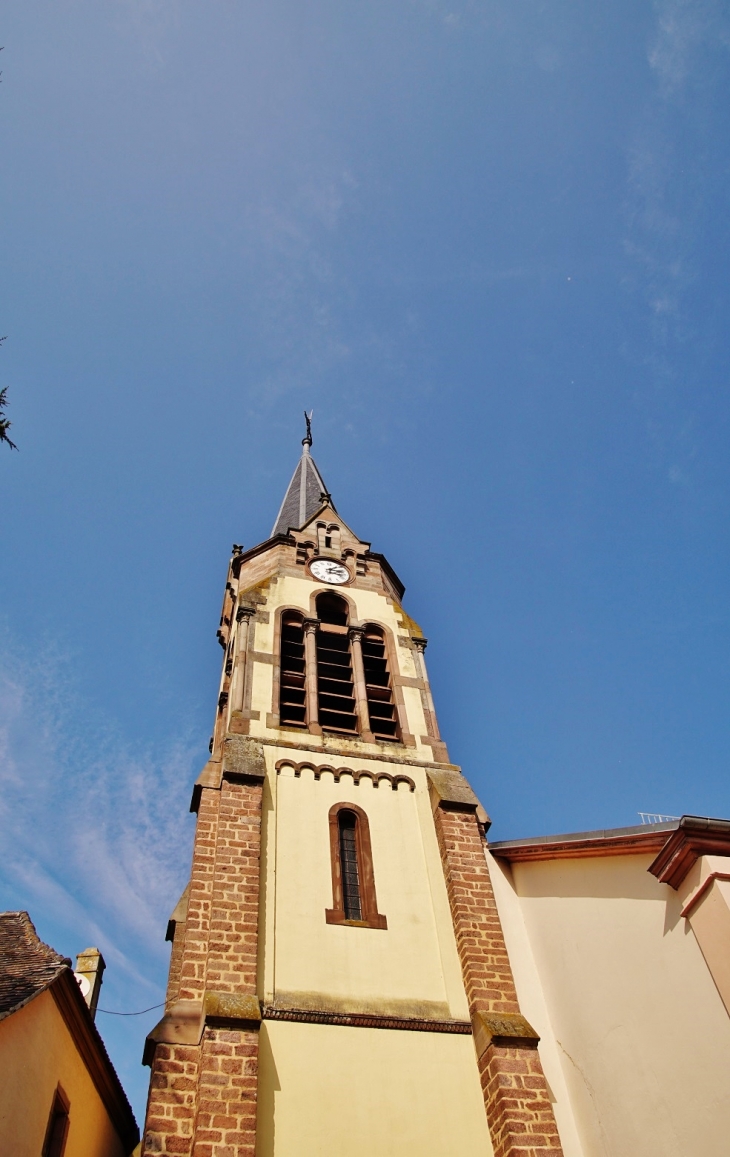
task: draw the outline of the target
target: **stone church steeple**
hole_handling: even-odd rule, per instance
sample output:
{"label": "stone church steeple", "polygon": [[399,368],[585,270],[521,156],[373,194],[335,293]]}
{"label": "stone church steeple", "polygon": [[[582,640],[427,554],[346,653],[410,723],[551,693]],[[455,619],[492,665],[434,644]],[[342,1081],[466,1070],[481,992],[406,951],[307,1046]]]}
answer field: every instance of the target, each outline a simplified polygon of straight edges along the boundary
{"label": "stone church steeple", "polygon": [[424,659],[426,639],[402,606],[404,587],[391,565],[341,519],[312,458],[309,422],[301,456],[268,540],[250,549],[235,548],[229,563],[218,635],[224,653],[210,757],[192,790],[197,822],[190,881],[167,926],[172,949],[165,1016],[147,1039],[144,1058],[152,1070],[143,1153],[217,1157],[473,1157],[493,1153],[499,1157],[562,1152],[533,1030],[520,1012],[483,850],[488,817],[440,737]]}

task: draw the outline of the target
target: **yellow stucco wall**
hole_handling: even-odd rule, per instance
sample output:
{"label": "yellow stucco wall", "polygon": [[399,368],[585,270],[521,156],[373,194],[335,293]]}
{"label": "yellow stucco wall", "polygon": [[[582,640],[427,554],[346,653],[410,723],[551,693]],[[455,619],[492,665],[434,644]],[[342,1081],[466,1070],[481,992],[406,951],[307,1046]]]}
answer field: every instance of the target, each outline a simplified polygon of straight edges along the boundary
{"label": "yellow stucco wall", "polygon": [[652,855],[633,855],[513,864],[511,868],[490,857],[498,904],[523,1012],[542,1035],[540,1049],[547,1078],[556,1097],[556,1113],[567,1157],[695,1157],[724,1157],[730,1150],[730,1085],[726,1076],[730,1048],[730,1021],[693,934],[680,915],[681,902],[676,893],[647,872]]}
{"label": "yellow stucco wall", "polygon": [[50,992],[46,991],[15,1013],[0,1022],[0,1152],[3,1157],[39,1157],[57,1084],[60,1082],[70,1103],[69,1130],[64,1157],[126,1157],[109,1117]]}
{"label": "yellow stucco wall", "polygon": [[[417,787],[413,792],[402,782],[396,791],[385,781],[377,788],[366,778],[356,787],[352,777],[344,774],[337,784],[330,772],[323,772],[318,782],[307,768],[297,777],[289,764],[278,773],[272,769],[269,774],[269,808],[265,813],[266,860],[276,867],[270,875],[265,904],[275,912],[264,933],[268,989],[264,998],[295,993],[353,1000],[371,1010],[378,1001],[381,1014],[396,1013],[395,1001],[426,1002],[422,1014],[444,1019],[468,1019],[468,1011],[427,792],[425,772],[420,768],[406,768]],[[335,926],[325,922],[325,910],[333,905],[328,816],[331,806],[339,801],[357,804],[368,815],[379,912],[387,916],[388,930]],[[278,759],[306,759],[306,754],[271,748],[266,755],[273,766]],[[377,769],[402,772],[401,766],[378,764]],[[374,765],[354,760],[353,767]]]}
{"label": "yellow stucco wall", "polygon": [[259,1121],[256,1157],[358,1157],[491,1157],[491,1148],[471,1037],[268,1021],[262,1026],[259,1079]]}

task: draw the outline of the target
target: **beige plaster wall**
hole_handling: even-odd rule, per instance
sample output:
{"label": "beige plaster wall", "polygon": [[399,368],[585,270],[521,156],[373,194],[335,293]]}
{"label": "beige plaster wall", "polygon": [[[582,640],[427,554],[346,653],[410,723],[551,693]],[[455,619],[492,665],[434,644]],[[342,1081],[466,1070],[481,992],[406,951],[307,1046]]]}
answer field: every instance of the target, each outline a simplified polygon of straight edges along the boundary
{"label": "beige plaster wall", "polygon": [[[353,1010],[395,1015],[430,1015],[435,1018],[469,1019],[465,996],[423,769],[407,768],[417,790],[401,783],[395,792],[385,781],[376,789],[368,778],[355,785],[352,777],[344,774],[338,784],[328,771],[317,782],[312,771],[304,768],[298,778],[290,765],[270,772],[264,835],[267,873],[266,904],[270,917],[264,920],[269,998],[299,993],[303,998],[319,993],[318,1007],[327,1007],[323,999],[349,1001]],[[333,906],[328,814],[333,803],[356,803],[368,815],[379,912],[387,916],[387,930],[331,925],[325,922],[325,909]],[[293,753],[274,749],[267,753],[272,763]],[[400,767],[360,762],[362,766],[398,772]],[[421,1004],[423,1008],[398,1011],[398,1001]]]}
{"label": "beige plaster wall", "polygon": [[69,1130],[64,1157],[124,1157],[124,1151],[95,1087],[50,992],[44,992],[22,1009],[0,1022],[0,1153],[5,1157],[39,1157],[56,1088],[59,1080],[70,1103]]}
{"label": "beige plaster wall", "polygon": [[492,1153],[471,1037],[267,1021],[261,1026],[257,1157],[415,1157],[491,1157]]}
{"label": "beige plaster wall", "polygon": [[571,1157],[622,1157],[639,1153],[643,1157],[725,1157],[730,1133],[730,1085],[726,1077],[730,1055],[730,1021],[690,928],[680,916],[681,902],[676,893],[647,873],[652,856],[616,856],[503,865],[492,860],[495,888],[522,1009],[544,1038],[540,1046],[547,1078],[555,1095],[559,1128],[566,1133]]}

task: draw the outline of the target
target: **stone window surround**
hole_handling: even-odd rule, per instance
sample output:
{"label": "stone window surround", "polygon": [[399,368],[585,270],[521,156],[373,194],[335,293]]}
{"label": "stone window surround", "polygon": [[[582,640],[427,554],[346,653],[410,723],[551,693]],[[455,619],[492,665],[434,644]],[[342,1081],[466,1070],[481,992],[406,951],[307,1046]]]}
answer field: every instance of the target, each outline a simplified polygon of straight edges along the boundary
{"label": "stone window surround", "polygon": [[[328,815],[333,895],[333,908],[324,910],[327,924],[387,930],[387,918],[378,912],[368,817],[363,808],[348,802],[338,802],[331,807]],[[362,920],[349,919],[345,916],[340,851],[340,833],[339,816],[342,811],[349,811],[356,816],[356,842],[362,912]]]}

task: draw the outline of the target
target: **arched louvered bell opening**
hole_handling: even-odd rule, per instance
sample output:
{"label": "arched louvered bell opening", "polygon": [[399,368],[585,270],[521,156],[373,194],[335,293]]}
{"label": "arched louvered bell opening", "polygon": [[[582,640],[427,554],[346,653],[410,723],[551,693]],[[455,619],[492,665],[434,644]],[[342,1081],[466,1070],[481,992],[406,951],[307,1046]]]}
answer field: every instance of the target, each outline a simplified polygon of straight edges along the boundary
{"label": "arched louvered bell opening", "polygon": [[280,723],[304,727],[306,723],[305,657],[303,623],[302,616],[295,613],[286,613],[282,619],[280,682]]}
{"label": "arched louvered bell opening", "polygon": [[316,602],[317,617],[322,624],[347,627],[349,619],[349,608],[345,599],[331,591],[327,591],[317,595]]}
{"label": "arched louvered bell opening", "polygon": [[394,740],[398,738],[398,726],[384,636],[381,629],[369,625],[364,632],[362,647],[370,728],[376,739]]}
{"label": "arched louvered bell opening", "polygon": [[351,652],[348,631],[349,608],[346,601],[332,592],[324,592],[318,596],[316,601],[317,615],[320,625],[316,638],[319,721],[324,730],[348,734],[357,734],[357,718],[355,710],[354,687]]}

